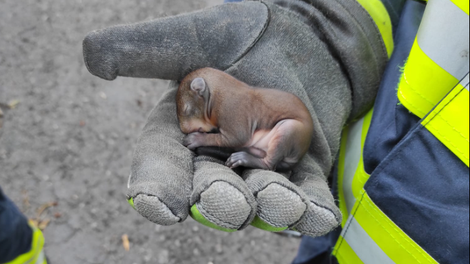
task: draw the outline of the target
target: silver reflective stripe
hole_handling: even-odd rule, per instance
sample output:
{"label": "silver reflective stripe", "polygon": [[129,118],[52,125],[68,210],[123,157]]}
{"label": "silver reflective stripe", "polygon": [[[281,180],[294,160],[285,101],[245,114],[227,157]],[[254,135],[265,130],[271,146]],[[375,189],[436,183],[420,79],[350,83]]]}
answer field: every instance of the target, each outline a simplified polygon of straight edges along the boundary
{"label": "silver reflective stripe", "polygon": [[[37,239],[37,241],[35,245],[32,245],[32,250],[34,250],[35,251],[31,259],[27,260],[24,264],[36,264],[39,262],[35,261],[34,262],[35,258],[37,261],[40,257],[44,261],[43,249],[41,247],[41,241],[44,241],[40,239]],[[38,252],[38,250],[39,249],[42,251]],[[40,263],[42,264],[42,262]],[[33,235],[34,237],[34,234]],[[37,257],[39,258],[36,258]]]}
{"label": "silver reflective stripe", "polygon": [[469,70],[469,16],[453,3],[449,0],[430,0],[427,5],[420,26],[417,37],[419,45],[425,54],[429,56],[432,60],[457,79],[461,79]]}
{"label": "silver reflective stripe", "polygon": [[354,217],[351,214],[341,234],[346,241],[355,253],[364,264],[391,264],[396,263],[390,259],[360,225]]}
{"label": "silver reflective stripe", "polygon": [[355,202],[355,198],[352,191],[352,184],[354,177],[356,171],[360,160],[362,148],[361,147],[361,139],[364,117],[350,126],[348,132],[346,146],[346,151],[344,163],[343,186],[343,191],[347,209],[350,214]]}
{"label": "silver reflective stripe", "polygon": [[469,90],[469,73],[466,74],[466,75],[460,83],[460,85],[461,85],[468,90]]}
{"label": "silver reflective stripe", "polygon": [[42,249],[41,252],[39,254],[38,258],[35,263],[36,264],[43,264],[45,259],[44,252]]}

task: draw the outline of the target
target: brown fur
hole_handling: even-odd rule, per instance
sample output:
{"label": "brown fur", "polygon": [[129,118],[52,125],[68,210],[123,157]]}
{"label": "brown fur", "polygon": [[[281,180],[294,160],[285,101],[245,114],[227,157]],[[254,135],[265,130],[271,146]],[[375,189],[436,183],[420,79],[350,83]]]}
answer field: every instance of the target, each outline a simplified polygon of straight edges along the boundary
{"label": "brown fur", "polygon": [[[187,135],[182,143],[191,149],[208,146],[230,148],[235,151],[227,161],[227,165],[233,168],[239,166],[268,169],[289,169],[307,152],[310,143],[313,127],[312,120],[309,112],[300,99],[292,94],[275,89],[259,88],[252,87],[221,71],[210,68],[202,68],[191,73],[183,79],[179,87],[176,98],[177,106],[177,113],[181,129]],[[203,91],[198,93],[191,88],[191,83],[197,78],[204,79]],[[197,80],[195,86],[201,86],[201,81]]]}

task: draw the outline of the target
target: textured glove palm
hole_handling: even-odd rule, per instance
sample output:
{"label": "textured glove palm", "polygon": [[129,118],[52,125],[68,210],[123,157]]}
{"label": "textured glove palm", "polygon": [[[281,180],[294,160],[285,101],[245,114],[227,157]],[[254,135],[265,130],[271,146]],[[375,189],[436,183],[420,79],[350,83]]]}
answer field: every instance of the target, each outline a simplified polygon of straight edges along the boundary
{"label": "textured glove palm", "polygon": [[378,31],[368,15],[356,1],[326,0],[313,3],[305,1],[274,1],[256,2],[248,1],[236,4],[225,4],[197,12],[131,25],[118,26],[90,33],[84,40],[83,46],[86,65],[91,73],[105,79],[111,80],[119,76],[158,78],[177,81],[193,70],[203,67],[218,68],[253,86],[276,88],[292,93],[299,97],[310,111],[314,124],[313,140],[307,154],[291,173],[283,174],[262,170],[246,170],[239,172],[241,177],[218,160],[204,156],[197,156],[181,144],[184,136],[178,126],[175,101],[177,82],[172,82],[168,90],[152,112],[136,147],[128,187],[128,195],[136,210],[149,220],[162,225],[170,225],[185,220],[189,214],[202,223],[226,231],[239,230],[250,224],[269,230],[292,228],[311,236],[323,235],[338,226],[341,221],[341,215],[328,188],[327,179],[339,148],[340,134],[345,123],[359,115],[371,105],[387,58],[386,52]]}

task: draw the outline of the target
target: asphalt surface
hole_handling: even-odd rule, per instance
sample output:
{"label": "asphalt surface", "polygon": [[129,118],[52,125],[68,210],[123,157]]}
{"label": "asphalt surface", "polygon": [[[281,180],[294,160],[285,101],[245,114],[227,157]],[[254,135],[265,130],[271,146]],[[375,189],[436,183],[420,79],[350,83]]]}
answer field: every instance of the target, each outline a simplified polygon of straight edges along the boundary
{"label": "asphalt surface", "polygon": [[[148,114],[166,88],[167,81],[121,78],[111,82],[90,75],[83,63],[81,41],[88,31],[118,24],[138,22],[195,10],[219,3],[223,0],[187,1],[182,0],[142,1],[99,1],[5,0],[0,2],[0,110],[0,127],[0,185],[4,191],[30,219],[35,220],[44,230],[46,241],[45,249],[51,264],[116,263],[230,263],[290,263],[295,255],[300,240],[280,236],[253,228],[230,234],[206,228],[189,218],[184,223],[168,227],[157,226],[143,218],[128,205],[125,198],[127,178],[129,174],[132,155],[135,143]],[[125,249],[124,234],[128,236],[129,248]]]}

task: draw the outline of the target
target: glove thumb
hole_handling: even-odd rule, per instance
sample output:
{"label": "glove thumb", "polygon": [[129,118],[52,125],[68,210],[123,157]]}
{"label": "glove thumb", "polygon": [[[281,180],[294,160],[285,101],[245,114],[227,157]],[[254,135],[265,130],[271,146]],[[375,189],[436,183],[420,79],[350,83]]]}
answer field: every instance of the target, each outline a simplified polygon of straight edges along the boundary
{"label": "glove thumb", "polygon": [[257,2],[245,2],[234,4],[226,4],[191,13],[129,25],[121,25],[91,32],[86,37],[83,42],[83,52],[86,65],[89,71],[93,74],[104,79],[112,80],[119,76],[154,78],[176,80],[180,80],[188,73],[198,68],[205,67],[212,67],[220,69],[226,69],[244,55],[262,34],[268,20],[268,10],[264,4]]}

